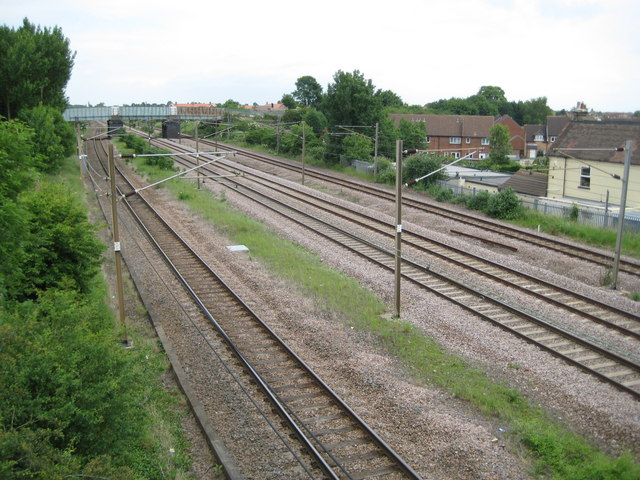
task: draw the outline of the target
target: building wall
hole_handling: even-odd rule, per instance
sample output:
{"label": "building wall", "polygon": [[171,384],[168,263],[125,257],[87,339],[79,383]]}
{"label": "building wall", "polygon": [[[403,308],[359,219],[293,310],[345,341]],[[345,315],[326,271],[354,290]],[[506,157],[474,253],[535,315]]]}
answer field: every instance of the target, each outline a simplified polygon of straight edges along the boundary
{"label": "building wall", "polygon": [[480,159],[480,153],[484,153],[487,157],[490,152],[489,145],[482,145],[482,138],[476,137],[469,137],[469,143],[467,143],[467,137],[461,137],[461,143],[457,144],[451,144],[449,136],[445,137],[435,136],[428,136],[429,143],[427,144],[429,152],[445,155],[453,155],[454,152],[458,152],[460,157],[464,156],[474,151],[478,151],[471,157],[475,159]]}
{"label": "building wall", "polygon": [[[617,163],[590,161],[586,163],[572,158],[550,157],[549,162],[549,169],[548,198],[559,198],[568,197],[603,203],[606,202],[607,189],[609,193],[609,204],[619,204],[621,199],[622,181],[611,177],[615,174],[622,178],[624,168],[623,164]],[[631,165],[629,177],[629,183],[627,195],[627,208],[640,208],[640,191],[637,187],[640,183],[640,165]],[[580,186],[582,167],[591,166],[590,173],[590,187],[586,188]]]}

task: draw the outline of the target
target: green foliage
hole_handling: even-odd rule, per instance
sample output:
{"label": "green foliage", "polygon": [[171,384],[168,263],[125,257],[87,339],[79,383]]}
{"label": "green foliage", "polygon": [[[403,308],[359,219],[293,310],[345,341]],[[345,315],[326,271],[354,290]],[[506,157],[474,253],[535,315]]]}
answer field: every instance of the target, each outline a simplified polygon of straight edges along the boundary
{"label": "green foliage", "polygon": [[21,27],[15,30],[5,26],[0,27],[0,112],[10,120],[22,110],[35,107],[40,103],[62,110],[66,105],[64,90],[70,77],[75,55],[69,48],[69,41],[58,27],[42,29],[32,24],[25,18]]}
{"label": "green foliage", "polygon": [[313,107],[318,107],[322,99],[322,87],[313,76],[302,76],[297,79],[295,84],[296,88],[292,95],[297,100],[303,105]]}
{"label": "green foliage", "polygon": [[142,154],[146,152],[148,148],[148,144],[145,140],[138,136],[130,133],[125,135],[120,138],[126,145],[130,149],[136,154],[138,155]]}
{"label": "green foliage", "polygon": [[474,195],[469,197],[466,202],[466,206],[470,209],[484,212],[488,210],[488,207],[491,196],[487,191],[482,191]]}
{"label": "green foliage", "polygon": [[[437,155],[425,153],[413,154],[403,161],[402,176],[403,183],[407,183],[412,180],[425,176],[441,168],[443,163],[443,157]],[[437,173],[433,174],[422,180],[416,185],[425,186],[435,183],[435,180],[447,178],[444,170]]]}
{"label": "green foliage", "polygon": [[36,151],[40,158],[43,171],[50,173],[54,173],[58,171],[66,157],[74,153],[75,147],[75,135],[72,126],[64,120],[59,110],[54,108],[45,106],[41,104],[36,107],[29,109],[23,109],[20,113],[20,118],[28,124],[35,132],[34,138]]}
{"label": "green foliage", "polygon": [[382,113],[381,99],[375,95],[375,88],[371,80],[366,80],[363,75],[357,70],[351,73],[344,72],[340,70],[333,77],[334,83],[328,85],[326,94],[323,101],[322,110],[331,125],[365,125],[370,126],[379,121]]}
{"label": "green foliage", "polygon": [[95,228],[88,222],[84,209],[63,186],[46,184],[37,189],[25,193],[20,197],[27,221],[27,232],[23,242],[24,254],[21,258],[19,270],[22,278],[15,278],[8,295],[15,299],[35,298],[37,292],[59,286],[86,291],[91,280],[97,272],[101,262],[100,255],[104,248],[94,235]]}
{"label": "green foliage", "polygon": [[245,136],[245,140],[248,144],[253,145],[260,145],[268,147],[275,149],[277,144],[276,131],[271,128],[262,127],[256,124],[247,131]]}
{"label": "green foliage", "polygon": [[380,99],[383,108],[401,108],[405,106],[405,105],[400,96],[393,92],[389,90],[377,90],[376,94]]}
{"label": "green foliage", "polygon": [[281,99],[280,102],[281,103],[288,109],[294,109],[297,107],[297,103],[293,95],[289,94],[284,94]]}
{"label": "green foliage", "polygon": [[315,135],[319,137],[323,134],[328,127],[328,122],[324,114],[317,110],[313,109],[309,109],[304,115],[303,119],[307,125],[311,127]]}
{"label": "green foliage", "polygon": [[148,436],[150,420],[148,408],[140,408],[158,400],[146,377],[159,375],[165,366],[149,351],[142,348],[122,350],[111,334],[112,318],[101,302],[68,290],[50,289],[33,302],[23,303],[11,311],[0,310],[0,398],[0,470],[5,478],[56,478],[84,471],[107,471],[110,478],[162,478]]}
{"label": "green foliage", "polygon": [[10,121],[0,121],[0,299],[5,298],[7,289],[14,281],[13,277],[19,270],[19,266],[24,254],[23,244],[28,235],[27,216],[24,207],[18,200],[19,194],[32,187],[37,177],[37,160],[33,138],[33,131],[24,124],[16,120]]}
{"label": "green foliage", "polygon": [[578,205],[574,203],[571,208],[568,215],[570,220],[575,222],[578,220],[580,211]]}
{"label": "green foliage", "polygon": [[494,124],[489,131],[490,153],[490,161],[493,165],[497,165],[501,166],[509,163],[508,155],[511,154],[512,150],[510,134],[508,129],[505,125],[499,124]]}
{"label": "green foliage", "polygon": [[405,119],[401,119],[398,129],[398,138],[402,140],[404,148],[417,149],[423,150],[427,148],[425,124],[422,122],[412,122]]}
{"label": "green foliage", "polygon": [[367,161],[371,159],[373,151],[373,141],[368,137],[358,134],[346,136],[342,143],[344,155],[348,158],[352,158]]}
{"label": "green foliage", "polygon": [[509,187],[491,196],[488,203],[486,213],[493,217],[500,219],[512,219],[518,216],[523,211],[517,196],[511,187]]}

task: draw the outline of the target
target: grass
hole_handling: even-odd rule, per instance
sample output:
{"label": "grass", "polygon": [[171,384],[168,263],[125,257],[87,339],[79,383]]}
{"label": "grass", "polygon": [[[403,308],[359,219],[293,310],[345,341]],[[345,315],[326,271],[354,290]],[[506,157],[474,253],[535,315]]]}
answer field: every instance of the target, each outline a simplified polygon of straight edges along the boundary
{"label": "grass", "polygon": [[[530,210],[526,210],[525,214],[520,218],[510,221],[521,226],[533,229],[537,229],[539,224],[542,231],[552,235],[568,237],[574,240],[602,248],[615,249],[617,234],[617,230],[595,227],[583,224],[558,216],[546,215]],[[622,253],[639,258],[640,258],[640,234],[628,232],[625,232],[622,238]]]}
{"label": "grass", "polygon": [[[544,410],[529,403],[519,391],[491,380],[482,370],[447,352],[433,340],[409,323],[385,318],[386,306],[371,292],[363,288],[354,280],[322,263],[318,256],[280,237],[262,224],[235,211],[223,199],[217,199],[207,190],[197,190],[194,184],[176,180],[165,184],[177,198],[183,198],[190,208],[211,222],[234,243],[240,243],[248,246],[254,259],[264,262],[271,271],[285,279],[345,324],[374,335],[386,349],[401,360],[418,381],[438,386],[458,398],[468,402],[484,415],[504,425],[514,448],[529,456],[534,476],[559,480],[589,479],[594,480],[628,480],[640,478],[640,467],[629,453],[614,458],[604,454],[586,440],[551,418]],[[167,175],[139,164],[149,175]],[[519,370],[519,364],[510,367]]]}

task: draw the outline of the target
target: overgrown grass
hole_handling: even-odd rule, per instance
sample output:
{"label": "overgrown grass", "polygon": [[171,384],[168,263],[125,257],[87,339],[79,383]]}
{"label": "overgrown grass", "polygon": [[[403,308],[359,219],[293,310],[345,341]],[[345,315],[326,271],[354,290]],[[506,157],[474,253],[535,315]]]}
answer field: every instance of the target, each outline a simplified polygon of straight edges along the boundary
{"label": "overgrown grass", "polygon": [[[611,480],[640,478],[640,466],[634,462],[631,454],[625,454],[613,459],[599,451],[586,440],[550,418],[541,408],[531,405],[523,395],[514,389],[491,380],[482,370],[447,352],[432,339],[407,322],[390,320],[385,317],[386,307],[374,294],[363,288],[354,280],[327,266],[315,255],[280,237],[262,224],[235,211],[223,199],[217,199],[207,190],[197,190],[194,184],[183,181],[172,181],[165,184],[176,196],[184,198],[189,207],[210,221],[234,243],[240,243],[249,247],[251,257],[265,263],[271,271],[281,276],[347,325],[372,334],[393,354],[403,362],[418,381],[433,384],[468,402],[485,415],[505,426],[514,447],[531,456],[534,476],[559,480],[592,479]],[[158,175],[146,167],[138,165],[151,175]]]}

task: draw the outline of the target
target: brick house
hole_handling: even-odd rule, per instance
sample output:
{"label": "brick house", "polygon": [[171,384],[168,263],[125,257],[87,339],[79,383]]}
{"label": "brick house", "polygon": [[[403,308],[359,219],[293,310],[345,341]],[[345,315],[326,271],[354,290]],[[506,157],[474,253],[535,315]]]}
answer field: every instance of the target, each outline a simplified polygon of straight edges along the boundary
{"label": "brick house", "polygon": [[495,122],[497,124],[501,124],[507,127],[511,138],[512,150],[512,154],[522,158],[525,154],[525,129],[507,114],[496,117]]}
{"label": "brick house", "polygon": [[538,156],[546,155],[549,148],[561,133],[563,129],[571,120],[568,116],[549,116],[547,120],[546,124],[529,124],[524,126],[525,134],[525,146],[526,150],[524,156],[529,159],[534,159]]}
{"label": "brick house", "polygon": [[456,158],[475,152],[471,158],[476,159],[481,159],[489,156],[489,132],[494,123],[494,116],[446,115],[399,114],[391,114],[390,117],[397,127],[402,119],[413,122],[424,122],[426,126],[428,151]]}

